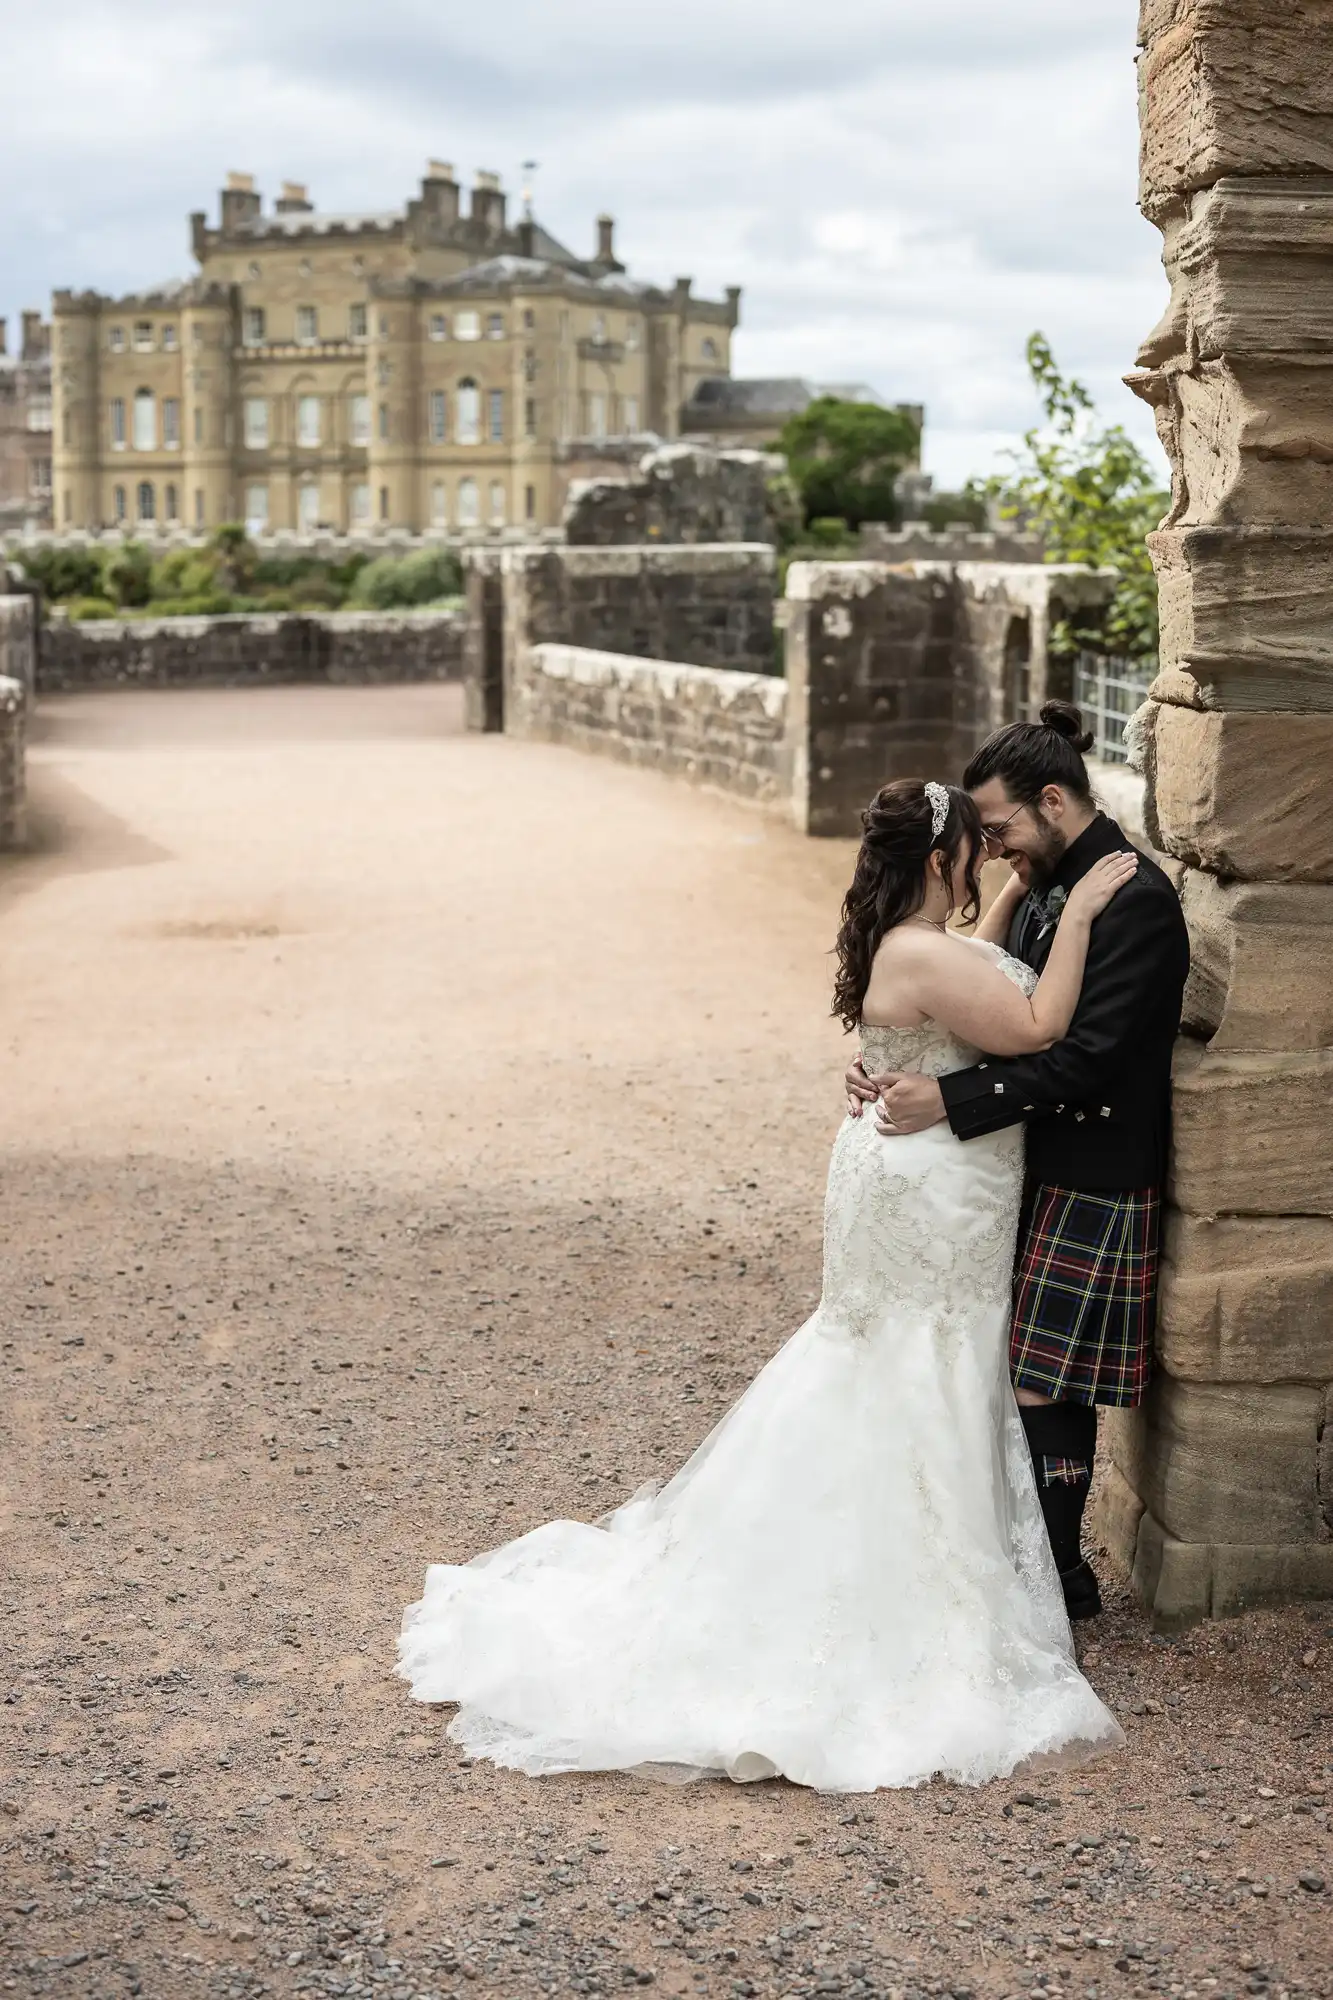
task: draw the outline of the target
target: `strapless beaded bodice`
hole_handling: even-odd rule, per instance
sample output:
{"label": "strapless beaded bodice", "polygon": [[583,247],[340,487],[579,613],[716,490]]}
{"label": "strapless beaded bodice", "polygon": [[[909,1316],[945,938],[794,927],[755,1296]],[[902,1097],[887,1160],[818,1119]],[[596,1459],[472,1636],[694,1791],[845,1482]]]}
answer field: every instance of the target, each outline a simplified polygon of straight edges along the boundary
{"label": "strapless beaded bodice", "polygon": [[[869,1075],[881,1075],[891,1072],[909,1072],[936,1077],[971,1066],[982,1053],[938,1023],[929,1020],[915,1027],[887,1027],[861,1023],[860,1038],[863,1065]],[[969,939],[962,941],[988,954],[1006,977],[1028,995],[1033,992],[1039,975],[996,945],[983,940]]]}

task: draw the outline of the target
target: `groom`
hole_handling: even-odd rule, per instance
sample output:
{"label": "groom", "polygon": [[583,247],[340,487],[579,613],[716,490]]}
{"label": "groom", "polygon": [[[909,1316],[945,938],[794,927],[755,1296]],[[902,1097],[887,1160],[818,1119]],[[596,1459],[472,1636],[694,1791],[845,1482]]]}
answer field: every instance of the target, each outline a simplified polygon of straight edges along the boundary
{"label": "groom", "polygon": [[[1164,872],[1144,856],[1135,876],[1094,923],[1080,1000],[1066,1038],[1039,1055],[987,1060],[938,1080],[915,1074],[867,1077],[857,1061],[845,1079],[852,1109],[882,1099],[876,1124],[888,1141],[946,1120],[961,1141],[1027,1121],[1027,1181],[1018,1242],[1011,1338],[1011,1373],[1070,1619],[1093,1617],[1102,1607],[1096,1578],[1081,1551],[1081,1524],[1092,1476],[1098,1404],[1131,1407],[1143,1400],[1150,1370],[1158,1267],[1160,1199],[1168,1162],[1171,1060],[1189,962],[1188,938],[1178,896]],[[1091,746],[1076,708],[1051,701],[1037,723],[1015,723],[993,734],[968,764],[963,781],[981,812],[989,856],[1006,859],[1028,893],[1013,919],[1007,948],[1039,972],[1044,966],[1068,891],[1100,857],[1133,844],[1095,805],[1082,752]]]}

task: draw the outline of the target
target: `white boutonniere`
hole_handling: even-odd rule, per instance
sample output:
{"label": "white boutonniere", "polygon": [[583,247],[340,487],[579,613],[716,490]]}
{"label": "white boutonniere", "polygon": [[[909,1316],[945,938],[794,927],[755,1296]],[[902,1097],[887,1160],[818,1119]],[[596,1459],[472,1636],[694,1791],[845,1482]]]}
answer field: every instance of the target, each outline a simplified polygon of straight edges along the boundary
{"label": "white boutonniere", "polygon": [[1063,886],[1055,885],[1043,902],[1044,919],[1038,938],[1045,937],[1048,932],[1057,927],[1068,897],[1068,892]]}

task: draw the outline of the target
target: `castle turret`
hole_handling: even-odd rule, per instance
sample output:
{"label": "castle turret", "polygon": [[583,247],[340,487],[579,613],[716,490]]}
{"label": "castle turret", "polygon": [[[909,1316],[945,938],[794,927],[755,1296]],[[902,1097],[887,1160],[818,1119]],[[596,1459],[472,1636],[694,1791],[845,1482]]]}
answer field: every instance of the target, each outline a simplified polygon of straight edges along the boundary
{"label": "castle turret", "polygon": [[238,517],[237,497],[233,491],[232,464],[234,458],[232,355],[235,338],[235,310],[229,288],[221,285],[199,286],[197,295],[182,312],[181,333],[183,353],[182,437],[184,490],[182,516],[190,528],[211,528]]}
{"label": "castle turret", "polygon": [[53,488],[54,523],[57,529],[98,529],[107,513],[99,487],[99,465],[101,456],[100,363],[99,345],[101,300],[98,294],[65,291],[56,291],[53,302]]}

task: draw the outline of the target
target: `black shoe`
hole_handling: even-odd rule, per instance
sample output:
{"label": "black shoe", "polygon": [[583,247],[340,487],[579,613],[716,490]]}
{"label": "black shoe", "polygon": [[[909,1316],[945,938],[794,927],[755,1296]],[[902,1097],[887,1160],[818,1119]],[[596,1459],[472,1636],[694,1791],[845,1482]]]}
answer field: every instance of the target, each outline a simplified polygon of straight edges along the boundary
{"label": "black shoe", "polygon": [[1074,1568],[1060,1575],[1067,1613],[1072,1623],[1098,1616],[1103,1608],[1096,1576],[1089,1563],[1084,1559]]}

